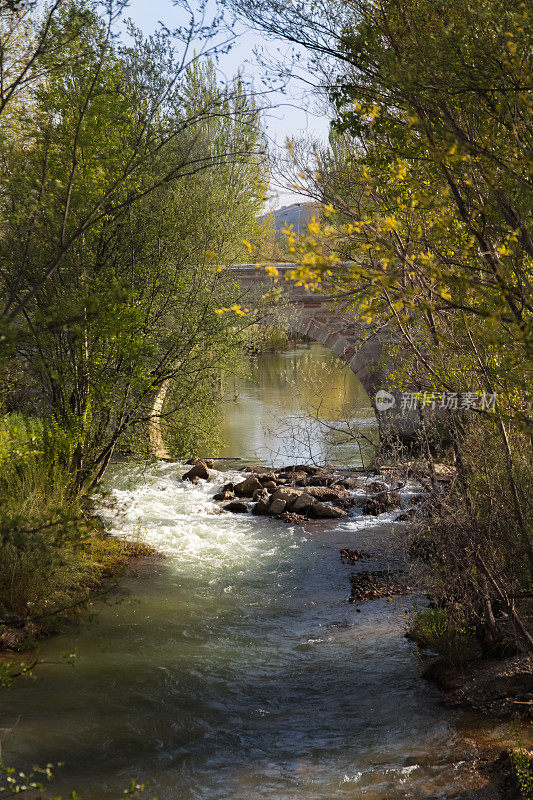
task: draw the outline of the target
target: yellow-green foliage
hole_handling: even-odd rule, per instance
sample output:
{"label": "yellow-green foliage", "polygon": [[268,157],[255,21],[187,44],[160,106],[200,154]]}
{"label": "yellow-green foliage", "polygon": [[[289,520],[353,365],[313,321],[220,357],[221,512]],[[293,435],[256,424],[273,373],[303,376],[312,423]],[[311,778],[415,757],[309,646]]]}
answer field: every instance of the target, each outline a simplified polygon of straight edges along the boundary
{"label": "yellow-green foliage", "polygon": [[286,329],[274,326],[257,324],[245,328],[242,333],[243,345],[247,350],[257,353],[270,352],[286,349],[289,345],[291,338],[290,332]]}

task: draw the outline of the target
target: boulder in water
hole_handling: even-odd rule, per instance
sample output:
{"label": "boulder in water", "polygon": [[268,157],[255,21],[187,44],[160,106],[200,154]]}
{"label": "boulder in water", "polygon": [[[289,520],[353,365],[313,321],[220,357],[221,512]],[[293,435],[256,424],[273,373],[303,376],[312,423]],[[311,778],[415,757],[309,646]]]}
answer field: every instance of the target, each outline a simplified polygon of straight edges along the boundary
{"label": "boulder in water", "polygon": [[366,484],[366,489],[368,493],[379,493],[389,491],[390,486],[381,481],[374,481]]}
{"label": "boulder in water", "polygon": [[367,499],[363,504],[362,509],[362,513],[366,515],[372,515],[377,516],[383,513],[397,509],[400,505],[401,499],[399,492],[387,492],[385,491]]}
{"label": "boulder in water", "polygon": [[206,479],[206,481],[210,477],[206,463],[203,460],[197,459],[194,464],[189,471],[185,473],[182,477],[183,480],[192,481],[197,478]]}
{"label": "boulder in water", "polygon": [[234,497],[234,493],[232,491],[224,489],[214,495],[213,499],[216,501],[223,501],[232,499]]}
{"label": "boulder in water", "polygon": [[306,486],[309,480],[308,476],[306,472],[300,472],[298,473],[293,473],[288,475],[291,484],[298,486]]}
{"label": "boulder in water", "polygon": [[255,490],[252,496],[252,501],[257,502],[261,499],[265,499],[269,497],[269,493],[263,486],[263,488]]}
{"label": "boulder in water", "polygon": [[270,502],[267,513],[270,515],[278,515],[284,512],[287,505],[286,501],[281,499],[275,499]]}
{"label": "boulder in water", "polygon": [[268,502],[264,499],[260,499],[252,508],[252,515],[266,515],[269,513],[268,508]]}
{"label": "boulder in water", "polygon": [[259,481],[254,475],[250,475],[243,481],[239,483],[234,486],[234,491],[237,496],[242,497],[252,497],[254,493],[257,489],[262,489],[262,485]]}
{"label": "boulder in water", "polygon": [[334,501],[342,498],[346,498],[347,494],[346,490],[342,488],[336,488],[321,486],[323,487],[311,486],[306,489],[307,493],[316,499],[322,501]]}
{"label": "boulder in water", "polygon": [[346,516],[346,511],[323,502],[317,501],[313,504],[310,510],[313,516],[319,518],[338,518]]}
{"label": "boulder in water", "polygon": [[258,480],[264,485],[269,482],[275,482],[276,480],[276,476],[274,472],[271,472],[267,473],[261,474],[257,476]]}
{"label": "boulder in water", "polygon": [[292,509],[295,513],[305,513],[309,511],[316,502],[315,498],[306,492],[302,492],[296,499],[293,504]]}
{"label": "boulder in water", "polygon": [[282,500],[287,504],[287,508],[291,506],[299,496],[302,491],[291,487],[283,487],[277,489],[272,496],[272,501]]}
{"label": "boulder in water", "polygon": [[359,482],[357,478],[353,477],[349,477],[347,478],[343,478],[338,480],[333,484],[332,488],[342,488],[347,490],[351,490],[355,489],[359,486]]}
{"label": "boulder in water", "polygon": [[226,511],[237,513],[247,513],[248,509],[248,505],[245,502],[237,500],[234,500],[221,507]]}
{"label": "boulder in water", "polygon": [[328,482],[332,482],[332,477],[324,474],[319,474],[308,477],[307,486],[313,486],[317,487],[322,486],[327,486]]}

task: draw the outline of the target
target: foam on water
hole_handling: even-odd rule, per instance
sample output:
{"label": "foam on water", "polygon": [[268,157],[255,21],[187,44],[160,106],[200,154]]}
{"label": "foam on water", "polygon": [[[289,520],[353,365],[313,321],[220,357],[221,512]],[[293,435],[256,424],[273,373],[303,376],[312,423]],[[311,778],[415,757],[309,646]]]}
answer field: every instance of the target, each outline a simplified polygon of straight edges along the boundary
{"label": "foam on water", "polygon": [[280,555],[280,549],[296,548],[298,537],[293,530],[267,520],[260,525],[255,517],[221,512],[212,497],[225,482],[242,480],[242,473],[232,470],[221,472],[212,470],[212,479],[195,485],[181,480],[180,476],[189,468],[185,465],[173,463],[129,470],[118,467],[109,480],[108,484],[117,507],[104,509],[104,517],[113,533],[128,539],[140,539],[170,557],[180,571],[198,570],[204,573],[237,570],[274,560]]}
{"label": "foam on water", "polygon": [[[387,567],[396,538],[382,522],[391,516],[367,517],[355,516],[302,529],[263,517],[221,513],[211,497],[223,483],[243,476],[228,469],[195,486],[181,480],[185,465],[156,464],[146,467],[116,466],[107,483],[114,503],[105,502],[102,511],[113,534],[148,542],[167,556],[146,580],[129,579],[132,594],[125,603],[100,608],[96,626],[86,625],[45,645],[37,682],[27,682],[6,698],[1,712],[11,736],[3,743],[4,758],[23,767],[39,762],[67,761],[54,793],[65,796],[74,788],[87,800],[106,800],[119,796],[131,778],[149,782],[149,796],[167,800],[323,800],[359,797],[371,800],[418,798],[428,789],[437,797],[446,797],[450,787],[467,781],[468,765],[459,768],[450,713],[439,707],[437,691],[420,680],[417,651],[405,640],[401,600],[361,603],[360,614],[348,600],[352,567],[340,563],[339,548],[349,546],[376,553],[376,568]],[[76,671],[67,671],[59,655],[76,647],[81,655]]]}

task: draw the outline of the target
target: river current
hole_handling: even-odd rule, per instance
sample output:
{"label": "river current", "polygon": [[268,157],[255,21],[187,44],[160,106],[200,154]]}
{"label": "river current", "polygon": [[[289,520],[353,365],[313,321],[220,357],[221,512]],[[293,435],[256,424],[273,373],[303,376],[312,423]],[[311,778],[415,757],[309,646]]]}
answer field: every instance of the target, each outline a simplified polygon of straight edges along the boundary
{"label": "river current", "polygon": [[[19,682],[15,692],[2,694],[1,724],[2,760],[22,766],[63,762],[52,787],[55,796],[75,789],[87,800],[117,798],[132,779],[148,782],[148,796],[168,800],[327,800],[338,798],[452,798],[471,781],[469,762],[481,732],[474,720],[442,708],[438,691],[419,677],[424,665],[414,646],[405,639],[405,608],[422,600],[404,597],[349,604],[349,573],[360,568],[341,564],[339,548],[349,546],[375,554],[364,568],[382,569],[402,564],[402,526],[389,515],[369,519],[357,513],[335,523],[292,526],[276,520],[221,512],[211,498],[219,486],[237,475],[229,462],[220,462],[210,481],[194,486],[181,481],[184,465],[159,463],[145,466],[115,465],[106,486],[113,501],[103,507],[111,532],[150,543],[166,557],[120,584],[126,592],[98,608],[96,619],[45,643],[36,680]],[[76,649],[80,657],[72,670],[61,656]]]}

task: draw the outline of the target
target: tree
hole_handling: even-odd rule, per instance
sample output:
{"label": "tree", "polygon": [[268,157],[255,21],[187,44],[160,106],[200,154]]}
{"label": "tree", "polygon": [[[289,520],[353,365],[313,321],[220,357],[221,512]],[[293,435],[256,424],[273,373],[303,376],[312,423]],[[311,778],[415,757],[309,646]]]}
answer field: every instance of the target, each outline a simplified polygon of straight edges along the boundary
{"label": "tree", "polygon": [[[217,270],[217,264],[230,263],[242,249],[241,238],[253,228],[263,203],[265,166],[257,107],[238,79],[225,89],[217,85],[212,63],[188,65],[178,90],[173,83],[174,62],[168,39],[164,34],[144,43],[136,32],[133,47],[100,55],[104,30],[94,16],[81,41],[73,43],[73,57],[62,71],[50,75],[34,96],[34,129],[26,147],[4,141],[5,190],[7,213],[1,250],[9,296],[25,298],[13,340],[21,398],[26,391],[34,411],[51,418],[71,434],[74,483],[81,490],[101,478],[119,441],[151,420],[155,393],[170,383],[164,417],[181,419],[198,408],[227,350],[236,346],[235,320],[219,317],[214,310],[233,292]],[[136,163],[127,181],[123,180],[125,159]],[[49,267],[61,250],[61,260],[51,273]]]}
{"label": "tree", "polygon": [[[484,468],[482,455],[473,463],[468,419],[458,419],[454,439],[461,482],[463,546],[468,570],[474,565],[486,575],[475,590],[483,596],[485,581],[493,582],[491,591],[504,593],[508,610],[513,606],[509,593],[533,579],[532,502],[524,470],[531,461],[532,257],[532,139],[533,77],[531,51],[533,30],[531,9],[526,3],[491,0],[432,3],[424,0],[334,3],[275,3],[268,0],[241,0],[236,9],[261,28],[307,49],[309,72],[332,103],[335,130],[328,148],[317,149],[312,161],[298,167],[313,196],[322,197],[326,222],[314,221],[303,238],[287,232],[295,263],[293,278],[314,287],[325,281],[353,301],[354,312],[376,327],[389,326],[399,334],[405,368],[396,373],[397,385],[406,389],[415,375],[419,388],[434,392],[482,391],[499,396],[496,411],[478,408],[474,416],[481,420],[478,433],[493,450],[496,473]],[[492,482],[502,484],[514,522],[512,534],[495,524],[485,500]],[[530,565],[524,576],[520,555],[510,573],[501,567],[507,541]]]}
{"label": "tree", "polygon": [[[213,116],[220,118],[224,115],[218,99],[205,97],[192,117],[184,113],[167,114],[169,108],[186,107],[187,69],[210,49],[218,28],[197,22],[191,15],[190,24],[172,33],[162,32],[145,41],[133,30],[134,47],[123,48],[121,63],[117,61],[113,26],[124,5],[123,0],[108,0],[106,18],[100,16],[98,3],[70,0],[51,4],[42,23],[36,21],[36,6],[2,10],[3,31],[2,60],[5,108],[11,110],[1,116],[0,147],[4,169],[0,180],[9,200],[4,204],[3,239],[18,238],[22,256],[15,272],[10,269],[10,253],[0,252],[0,319],[4,343],[16,337],[16,326],[26,309],[77,243],[95,226],[156,190],[159,186],[187,178],[212,165],[248,157],[240,142],[232,142],[236,150],[192,155],[191,150],[200,126]],[[49,203],[54,203],[55,227],[42,218]],[[95,136],[102,115],[109,127],[105,138]],[[98,159],[100,171],[87,184],[87,169]],[[37,233],[43,223],[49,230],[45,249]],[[167,165],[161,155],[174,143],[174,159]],[[20,34],[26,44],[21,51],[15,32],[25,25]],[[195,44],[200,47],[199,55],[191,52]],[[147,169],[157,161],[159,170]],[[38,149],[42,160],[34,158]],[[72,80],[69,88],[63,81]]]}

